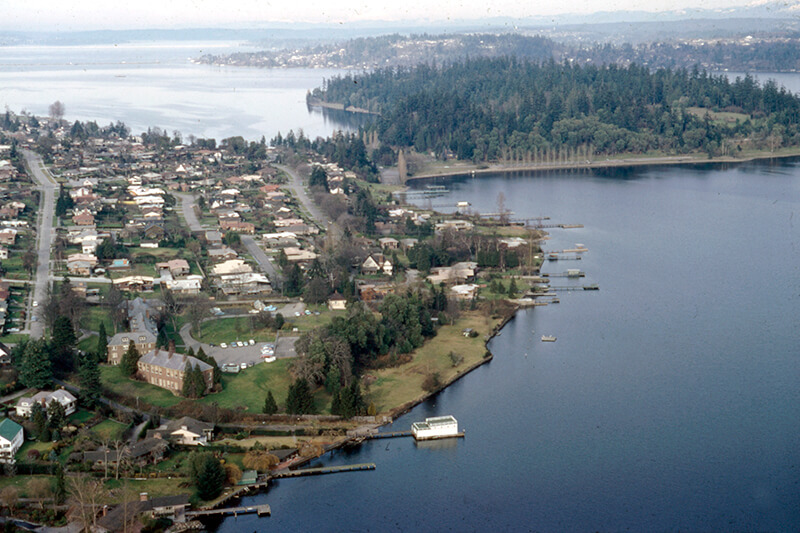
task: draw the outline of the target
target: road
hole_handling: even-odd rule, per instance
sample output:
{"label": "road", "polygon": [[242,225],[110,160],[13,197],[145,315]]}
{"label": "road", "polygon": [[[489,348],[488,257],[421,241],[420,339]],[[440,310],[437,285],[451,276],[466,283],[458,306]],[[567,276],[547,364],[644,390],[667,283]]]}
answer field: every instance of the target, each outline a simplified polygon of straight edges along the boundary
{"label": "road", "polygon": [[[23,153],[32,178],[38,185],[41,195],[39,209],[37,234],[38,248],[38,258],[34,289],[32,298],[33,302],[42,303],[47,298],[50,275],[50,256],[54,233],[53,222],[56,199],[55,195],[59,186],[48,170],[44,166],[40,156],[26,149]],[[42,337],[44,332],[44,322],[40,319],[29,323],[30,336],[34,339]],[[32,310],[38,313],[38,309],[29,308],[27,315],[30,319],[33,315]]]}
{"label": "road", "polygon": [[281,165],[274,164],[275,167],[286,173],[289,178],[285,188],[291,190],[293,194],[299,201],[315,222],[320,225],[323,229],[327,229],[331,222],[329,218],[309,197],[303,185],[302,179],[291,168]]}
{"label": "road", "polygon": [[196,215],[194,208],[196,201],[194,194],[173,192],[173,195],[180,200],[180,210],[184,219],[192,232],[203,231],[208,228],[203,227]]}

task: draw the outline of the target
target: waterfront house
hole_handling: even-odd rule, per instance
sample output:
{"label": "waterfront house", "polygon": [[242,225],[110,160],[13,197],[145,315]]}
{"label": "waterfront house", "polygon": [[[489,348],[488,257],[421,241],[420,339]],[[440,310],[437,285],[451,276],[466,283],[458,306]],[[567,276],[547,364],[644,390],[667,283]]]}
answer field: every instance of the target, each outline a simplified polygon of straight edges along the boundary
{"label": "waterfront house", "polygon": [[0,423],[0,463],[8,463],[13,464],[15,461],[15,455],[23,443],[24,437],[24,432],[22,426],[5,417]]}
{"label": "waterfront house", "polygon": [[167,518],[174,523],[186,523],[186,509],[190,506],[189,498],[187,494],[157,497],[150,499],[147,492],[142,492],[139,501],[131,502],[126,505],[121,504],[109,510],[104,506],[102,514],[98,519],[95,529],[96,533],[115,533],[121,531],[140,531],[145,526],[142,522],[144,517],[151,518]]}

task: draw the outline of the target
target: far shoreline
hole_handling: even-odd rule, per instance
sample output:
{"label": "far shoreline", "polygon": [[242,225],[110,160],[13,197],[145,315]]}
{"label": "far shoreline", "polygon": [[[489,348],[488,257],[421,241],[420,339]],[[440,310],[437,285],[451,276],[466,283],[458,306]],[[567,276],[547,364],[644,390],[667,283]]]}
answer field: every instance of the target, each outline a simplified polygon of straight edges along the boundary
{"label": "far shoreline", "polygon": [[463,168],[451,169],[440,172],[431,172],[405,177],[405,183],[416,180],[498,174],[509,172],[548,172],[556,170],[583,170],[662,166],[698,165],[709,164],[715,165],[726,164],[737,164],[774,159],[787,159],[800,156],[800,147],[794,147],[792,152],[784,153],[763,153],[740,158],[726,157],[707,158],[703,159],[692,155],[655,157],[645,158],[610,159],[580,163],[576,162],[569,162],[561,164],[550,163],[540,164],[513,164],[509,165],[495,164],[482,168],[470,165]]}

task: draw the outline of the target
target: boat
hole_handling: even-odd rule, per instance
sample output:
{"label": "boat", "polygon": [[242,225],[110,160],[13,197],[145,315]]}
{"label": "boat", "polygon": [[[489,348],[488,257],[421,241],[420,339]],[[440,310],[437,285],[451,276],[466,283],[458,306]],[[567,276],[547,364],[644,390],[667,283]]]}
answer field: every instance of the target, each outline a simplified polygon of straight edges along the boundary
{"label": "boat", "polygon": [[599,286],[596,284],[591,284],[593,285],[584,286],[583,289],[584,290],[599,290]]}
{"label": "boat", "polygon": [[551,253],[548,255],[548,259],[551,261],[555,261],[559,259],[559,257],[557,253]]}
{"label": "boat", "polygon": [[543,335],[541,338],[542,342],[554,342],[558,339],[554,336]]}

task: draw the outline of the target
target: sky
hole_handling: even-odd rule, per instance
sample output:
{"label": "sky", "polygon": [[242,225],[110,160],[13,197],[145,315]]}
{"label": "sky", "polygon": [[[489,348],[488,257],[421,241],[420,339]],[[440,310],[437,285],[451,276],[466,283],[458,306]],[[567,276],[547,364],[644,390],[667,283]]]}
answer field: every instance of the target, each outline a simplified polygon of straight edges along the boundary
{"label": "sky", "polygon": [[[371,0],[85,0],[0,0],[0,30],[47,31],[71,31],[78,30],[258,26],[273,22],[295,23],[302,22],[336,24],[370,20],[381,21],[439,22],[500,17],[524,18],[568,14],[587,14],[602,11],[670,11],[695,8],[720,9],[762,3],[766,0],[562,0],[555,2],[536,0],[410,0],[388,2]],[[797,4],[800,0],[789,0]]]}

